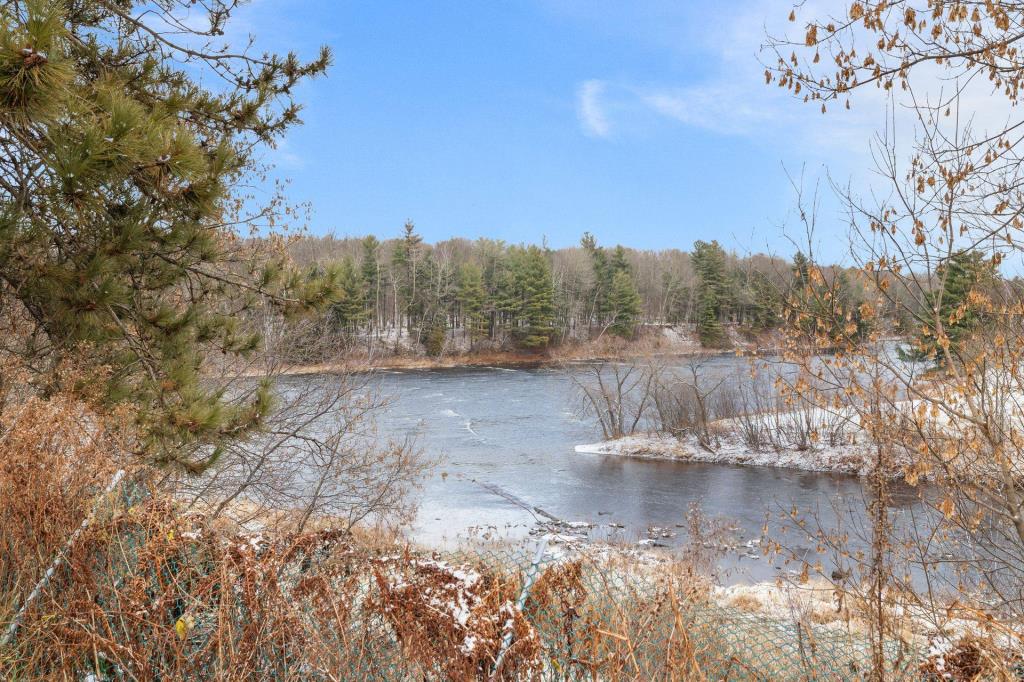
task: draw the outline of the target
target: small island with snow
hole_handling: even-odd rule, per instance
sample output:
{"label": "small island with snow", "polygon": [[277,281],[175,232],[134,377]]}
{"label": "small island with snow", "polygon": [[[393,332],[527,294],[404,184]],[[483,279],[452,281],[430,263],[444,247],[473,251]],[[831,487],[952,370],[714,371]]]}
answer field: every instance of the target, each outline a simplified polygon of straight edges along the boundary
{"label": "small island with snow", "polygon": [[692,462],[780,467],[813,471],[863,475],[869,470],[870,464],[863,447],[851,444],[837,446],[811,447],[802,450],[793,448],[767,449],[752,449],[740,438],[734,435],[721,436],[715,449],[705,448],[696,436],[687,436],[680,439],[669,434],[645,432],[632,434],[616,439],[574,446],[575,452],[582,454],[593,454]]}
{"label": "small island with snow", "polygon": [[[932,419],[921,409],[928,399],[889,401],[886,405],[872,409],[847,403],[840,408],[808,398],[785,398],[778,388],[765,389],[763,383],[740,383],[733,374],[727,387],[720,380],[710,389],[700,386],[696,371],[689,377],[680,375],[677,367],[670,369],[640,361],[632,363],[610,363],[579,373],[574,383],[584,411],[597,419],[605,436],[601,441],[576,445],[575,453],[690,462],[776,467],[863,476],[879,467],[877,430],[906,434],[906,438],[886,438],[883,467],[890,478],[905,478],[905,469],[912,460],[909,452],[925,434],[949,433],[949,419]],[[738,384],[743,397],[737,399],[734,387]],[[875,422],[874,430],[866,427],[865,422]]]}

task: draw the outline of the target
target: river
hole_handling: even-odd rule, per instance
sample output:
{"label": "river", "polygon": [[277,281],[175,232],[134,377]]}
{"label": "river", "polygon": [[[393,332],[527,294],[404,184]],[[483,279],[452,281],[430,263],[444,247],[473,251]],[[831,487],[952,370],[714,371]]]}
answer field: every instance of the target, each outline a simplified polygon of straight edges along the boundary
{"label": "river", "polygon": [[[573,404],[572,384],[561,369],[538,367],[387,371],[380,374],[381,388],[392,402],[379,421],[385,436],[415,435],[425,454],[442,460],[420,490],[419,511],[409,535],[424,545],[449,548],[470,537],[523,539],[536,527],[537,515],[523,507],[536,507],[564,521],[593,523],[590,538],[633,544],[650,536],[650,527],[665,529],[656,533],[658,543],[676,547],[687,541],[687,512],[696,503],[705,515],[736,525],[731,533],[739,544],[717,560],[722,575],[728,582],[769,579],[793,567],[763,556],[751,542],[760,538],[767,520],[770,535],[781,536],[780,518],[795,508],[825,528],[860,524],[864,504],[862,482],[857,477],[780,468],[662,461],[576,453],[573,446],[601,440],[600,430],[595,420],[580,415]],[[892,511],[897,520],[920,509],[917,492],[906,487],[893,496]],[[724,355],[701,368],[701,372],[745,374],[747,361]],[[789,548],[798,555],[814,559],[813,545],[789,532]]]}

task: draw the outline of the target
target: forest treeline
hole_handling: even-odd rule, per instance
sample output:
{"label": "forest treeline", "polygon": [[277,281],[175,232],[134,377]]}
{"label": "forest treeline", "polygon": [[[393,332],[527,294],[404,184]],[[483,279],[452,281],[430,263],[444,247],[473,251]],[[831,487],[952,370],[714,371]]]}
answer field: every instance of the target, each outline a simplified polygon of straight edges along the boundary
{"label": "forest treeline", "polygon": [[852,272],[836,266],[817,266],[799,252],[789,259],[761,254],[741,256],[726,251],[717,241],[695,241],[689,251],[674,249],[647,251],[601,245],[587,232],[576,247],[555,249],[534,245],[516,245],[490,239],[466,240],[458,237],[428,245],[409,221],[398,238],[303,237],[290,243],[290,253],[299,266],[334,274],[339,282],[336,298],[326,314],[330,326],[350,339],[408,339],[423,344],[429,354],[440,354],[453,339],[464,349],[498,345],[533,351],[568,342],[590,340],[610,335],[632,339],[642,325],[693,325],[703,346],[717,349],[729,345],[729,326],[750,338],[779,327],[794,307],[794,300],[815,287],[810,272],[824,273],[820,286],[830,292],[821,299],[846,311],[845,317],[862,327],[857,314],[865,293]]}

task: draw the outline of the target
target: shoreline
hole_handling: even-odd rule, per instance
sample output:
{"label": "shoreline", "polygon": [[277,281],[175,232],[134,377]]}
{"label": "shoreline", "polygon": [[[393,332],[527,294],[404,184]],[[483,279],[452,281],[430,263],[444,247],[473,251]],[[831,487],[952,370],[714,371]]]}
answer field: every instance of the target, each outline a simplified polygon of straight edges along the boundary
{"label": "shoreline", "polygon": [[257,378],[277,375],[284,376],[298,376],[328,373],[367,372],[382,370],[423,370],[495,367],[500,368],[549,367],[570,363],[603,362],[665,358],[721,357],[730,355],[749,358],[762,358],[781,355],[785,349],[777,345],[762,345],[755,342],[732,339],[733,345],[727,348],[705,348],[690,342],[679,343],[651,337],[645,337],[633,341],[618,343],[609,340],[570,344],[553,348],[547,352],[529,352],[513,350],[489,350],[459,352],[433,357],[413,351],[402,353],[382,353],[377,356],[358,351],[334,360],[315,363],[293,363],[281,362],[275,370],[247,368],[240,370],[242,377]]}
{"label": "shoreline", "polygon": [[677,462],[769,467],[862,477],[870,473],[871,462],[860,445],[854,444],[830,446],[817,446],[805,449],[768,447],[753,449],[744,444],[739,437],[732,435],[721,436],[719,446],[712,451],[700,445],[695,436],[690,435],[680,440],[669,434],[644,433],[628,435],[621,438],[574,446],[575,453]]}
{"label": "shoreline", "polygon": [[755,351],[740,349],[701,349],[670,351],[648,352],[643,351],[614,353],[571,353],[552,355],[543,355],[513,352],[462,354],[433,358],[424,356],[396,355],[380,359],[354,358],[321,363],[283,365],[281,369],[272,372],[249,369],[242,372],[243,376],[255,378],[274,375],[295,376],[349,372],[369,372],[383,370],[431,370],[436,369],[549,367],[567,363],[578,363],[656,358],[683,358],[701,356],[718,356],[739,355],[747,357],[771,356],[777,349],[759,349]]}
{"label": "shoreline", "polygon": [[253,366],[241,369],[244,375],[252,377],[272,375],[308,375],[320,373],[365,372],[377,370],[442,369],[485,367],[510,368],[556,366],[563,363],[614,361],[732,355],[762,357],[782,353],[781,339],[777,333],[765,333],[758,336],[745,336],[732,327],[728,332],[728,348],[706,348],[701,345],[692,325],[644,325],[631,340],[603,334],[591,339],[568,338],[541,351],[506,348],[502,344],[488,343],[473,348],[461,343],[450,342],[440,356],[428,356],[421,344],[399,339],[376,340],[368,345],[365,341],[345,349],[339,348],[336,357],[321,362],[287,361],[283,359],[275,363],[273,371]]}

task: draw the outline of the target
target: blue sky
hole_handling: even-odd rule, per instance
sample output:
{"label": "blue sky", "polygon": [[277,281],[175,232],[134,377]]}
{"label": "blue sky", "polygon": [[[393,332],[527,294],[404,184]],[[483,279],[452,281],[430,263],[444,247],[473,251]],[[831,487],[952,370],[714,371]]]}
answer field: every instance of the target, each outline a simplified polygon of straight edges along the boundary
{"label": "blue sky", "polygon": [[[334,2],[326,0],[256,0],[240,14],[239,30],[253,32],[260,47],[312,56],[320,44],[332,46],[336,61],[328,77],[301,87],[305,125],[268,156],[279,176],[289,178],[289,198],[312,204],[311,230],[316,233],[397,235],[405,219],[412,219],[428,242],[459,235],[570,246],[587,230],[604,243],[646,248],[689,248],[695,239],[716,239],[737,251],[793,252],[782,226],[799,238],[799,229],[789,220],[794,197],[782,166],[813,180],[827,169],[841,181],[862,164],[871,128],[883,111],[823,115],[765,86],[758,52],[766,26],[785,29],[790,3],[767,0],[632,2],[521,0],[505,2]],[[826,201],[818,246],[831,258],[843,257],[841,217]]]}

